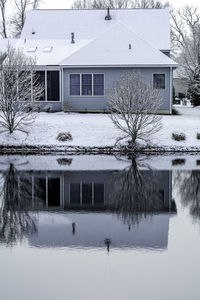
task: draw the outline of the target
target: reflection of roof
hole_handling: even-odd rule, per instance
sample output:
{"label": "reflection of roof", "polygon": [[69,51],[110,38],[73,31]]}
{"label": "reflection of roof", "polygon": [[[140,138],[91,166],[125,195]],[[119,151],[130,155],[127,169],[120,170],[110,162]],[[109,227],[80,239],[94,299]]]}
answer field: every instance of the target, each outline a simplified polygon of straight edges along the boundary
{"label": "reflection of roof", "polygon": [[[163,249],[167,248],[168,242],[169,214],[157,214],[141,220],[138,225],[132,226],[129,231],[128,225],[123,222],[120,218],[109,213],[84,213],[72,212],[64,214],[65,213],[43,213],[39,213],[39,218],[37,226],[38,231],[36,235],[28,235],[27,237],[31,246],[40,247],[73,247],[86,248],[90,247],[99,248],[105,247],[105,239],[109,239],[111,241],[110,248],[119,248],[124,247],[133,248],[137,247],[142,248],[154,248]],[[73,232],[72,223],[75,223],[74,234]]]}

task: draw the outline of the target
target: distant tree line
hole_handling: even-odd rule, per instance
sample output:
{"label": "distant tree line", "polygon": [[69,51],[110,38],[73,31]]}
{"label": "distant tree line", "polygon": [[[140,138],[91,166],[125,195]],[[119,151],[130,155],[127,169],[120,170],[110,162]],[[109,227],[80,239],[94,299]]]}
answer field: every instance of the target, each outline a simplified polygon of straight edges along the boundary
{"label": "distant tree line", "polygon": [[[41,2],[41,0],[0,0],[0,36],[3,38],[7,38],[11,35],[13,37],[19,37],[20,35],[25,22],[27,9],[28,10],[32,8],[38,8],[38,7]],[[12,16],[8,16],[8,6],[12,4],[14,13]]]}

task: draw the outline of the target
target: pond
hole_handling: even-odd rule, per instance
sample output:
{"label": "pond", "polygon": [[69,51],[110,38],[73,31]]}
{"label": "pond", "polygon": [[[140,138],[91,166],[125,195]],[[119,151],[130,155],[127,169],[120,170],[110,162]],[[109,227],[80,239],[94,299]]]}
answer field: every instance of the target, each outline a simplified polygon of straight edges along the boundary
{"label": "pond", "polygon": [[46,156],[0,156],[0,300],[50,300],[54,299],[93,300],[111,299],[164,300],[199,300],[200,288],[199,282],[200,266],[199,262],[200,248],[200,155],[147,156],[143,155],[136,157],[96,155],[51,155]]}

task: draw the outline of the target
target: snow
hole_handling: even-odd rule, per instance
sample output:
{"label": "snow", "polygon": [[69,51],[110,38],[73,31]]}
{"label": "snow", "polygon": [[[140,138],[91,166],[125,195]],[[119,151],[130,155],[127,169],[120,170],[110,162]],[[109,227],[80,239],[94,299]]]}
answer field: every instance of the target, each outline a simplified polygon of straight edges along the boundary
{"label": "snow", "polygon": [[[71,40],[50,40],[46,39],[42,40],[38,40],[28,39],[30,40],[19,39],[16,44],[15,47],[16,47],[22,50],[27,55],[36,58],[36,64],[39,65],[59,65],[61,61],[75,52],[80,49],[88,43],[91,41],[89,40],[76,40],[76,44],[71,44]],[[31,48],[37,48],[35,49],[37,50],[32,53],[31,54],[29,50]],[[44,50],[48,48],[52,48],[52,50],[48,52]],[[1,44],[0,47],[1,49]]]}
{"label": "snow", "polygon": [[[153,47],[148,43],[139,37],[129,29],[121,23],[117,23],[112,27],[104,33],[70,56],[60,63],[61,65],[74,66],[113,66],[111,65],[118,66],[170,66],[174,67],[178,66],[174,61],[157,49]],[[129,44],[131,45],[131,49],[129,49]]]}
{"label": "snow", "polygon": [[[112,19],[111,21],[105,21],[105,17],[107,13],[105,9],[99,10],[39,10],[41,9],[31,10],[27,13],[26,21],[21,36],[22,39],[63,39],[69,40],[71,37],[71,32],[75,32],[75,40],[90,40],[94,39],[120,21],[132,30],[139,36],[151,44],[156,48],[162,50],[170,50],[170,35],[169,12],[169,8],[163,9],[111,9],[110,12]],[[33,28],[35,32],[34,36],[32,32]]]}
{"label": "snow", "polygon": [[[37,114],[36,120],[30,126],[28,135],[17,131],[13,134],[5,133],[0,134],[0,145],[16,145],[21,146],[25,145],[36,146],[54,146],[93,147],[113,147],[118,137],[121,136],[121,132],[115,127],[110,119],[108,114],[95,114],[67,113],[62,112],[56,113],[47,113],[43,112]],[[173,149],[180,150],[187,150],[196,148],[200,149],[200,140],[196,140],[196,133],[200,131],[200,112],[199,108],[181,107],[177,110],[183,115],[162,115],[162,129],[151,138],[151,146],[163,147],[167,150]],[[58,133],[69,131],[72,135],[73,139],[72,141],[60,142],[56,140]],[[186,141],[176,141],[171,138],[173,132],[180,133],[185,133],[186,137]]]}

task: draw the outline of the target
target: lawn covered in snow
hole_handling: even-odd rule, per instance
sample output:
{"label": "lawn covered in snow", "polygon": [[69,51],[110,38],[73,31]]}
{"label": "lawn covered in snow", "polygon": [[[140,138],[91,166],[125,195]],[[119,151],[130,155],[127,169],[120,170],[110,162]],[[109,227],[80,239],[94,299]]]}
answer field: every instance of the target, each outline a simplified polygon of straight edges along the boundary
{"label": "lawn covered in snow", "polygon": [[[7,133],[0,134],[0,145],[27,145],[38,146],[42,145],[51,146],[72,146],[97,147],[114,146],[116,139],[122,134],[119,130],[115,128],[108,114],[96,114],[66,113],[62,112],[54,113],[48,113],[42,112],[37,114],[35,122],[29,126],[29,131],[28,135],[17,131],[11,135]],[[184,107],[179,107],[178,110],[182,115],[176,115],[162,116],[162,129],[150,139],[150,144],[165,148],[172,147],[182,147],[186,148],[195,147],[200,147],[200,140],[195,139],[198,131],[200,133],[200,108]],[[56,140],[58,133],[70,131],[74,140],[65,142],[60,142]],[[174,141],[172,138],[172,132],[185,133],[186,137],[186,141]]]}

